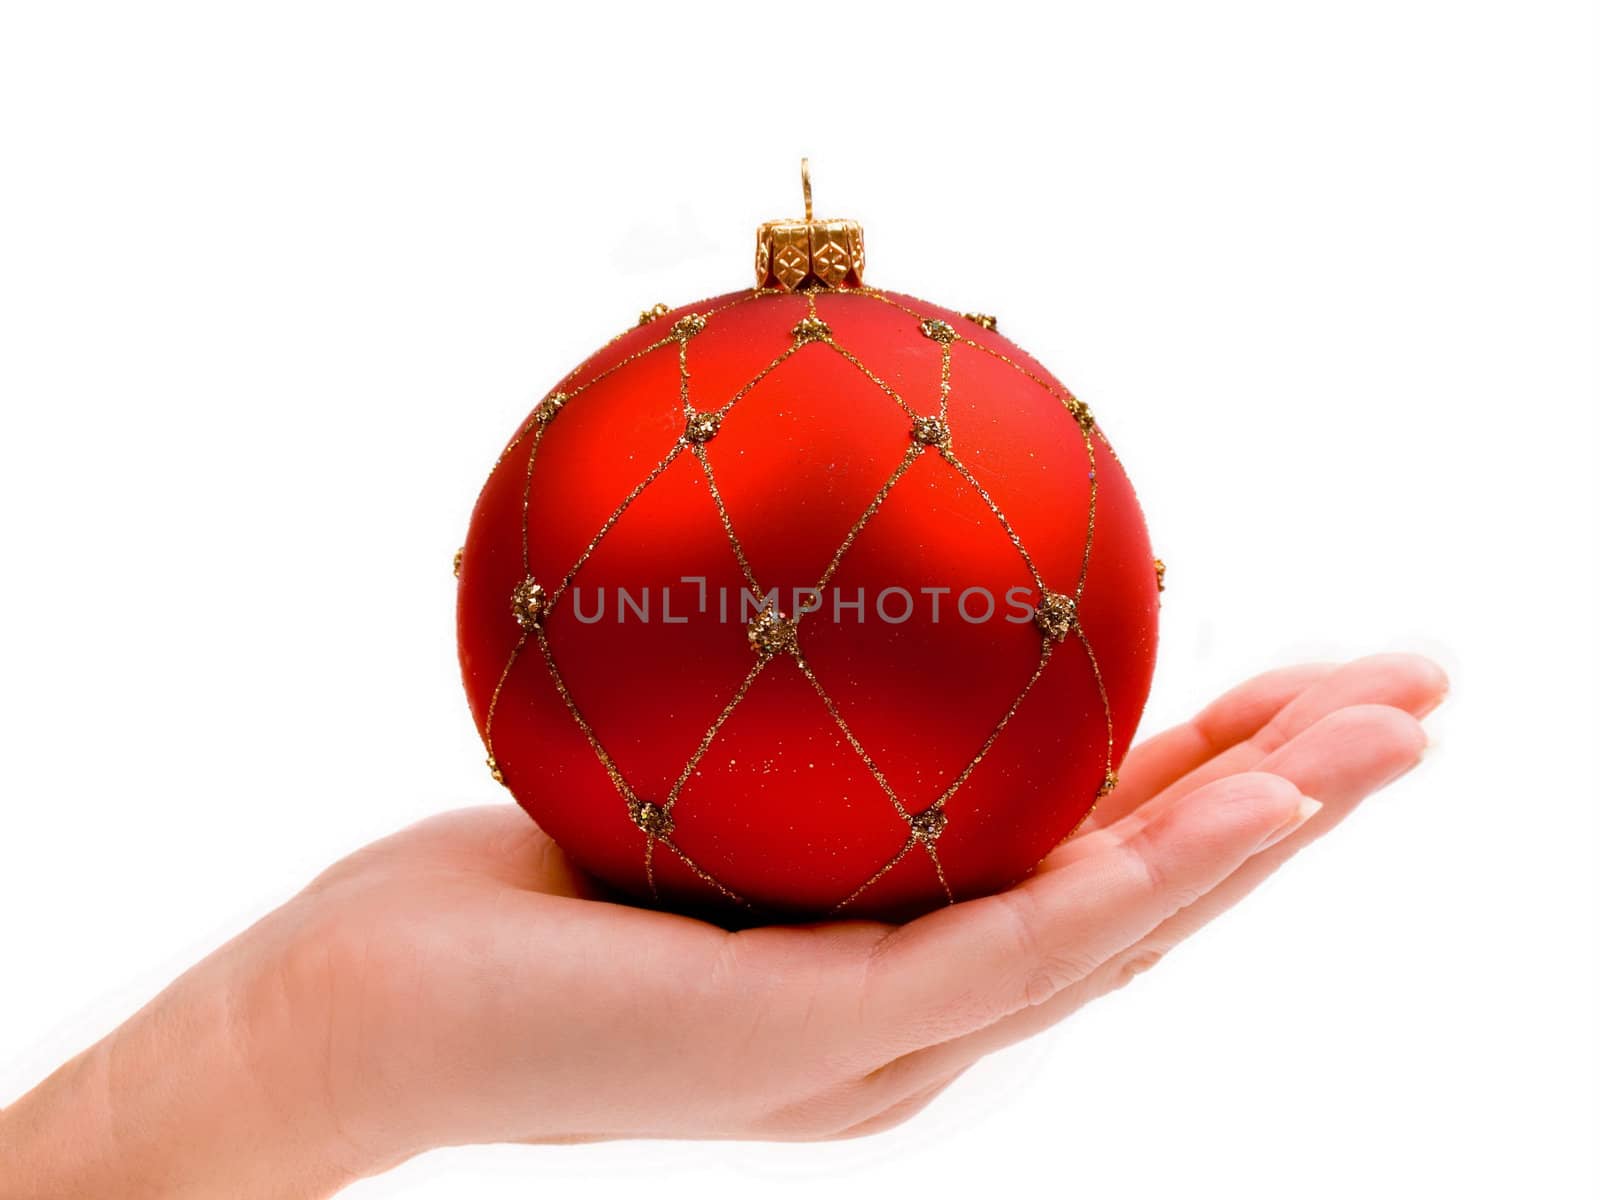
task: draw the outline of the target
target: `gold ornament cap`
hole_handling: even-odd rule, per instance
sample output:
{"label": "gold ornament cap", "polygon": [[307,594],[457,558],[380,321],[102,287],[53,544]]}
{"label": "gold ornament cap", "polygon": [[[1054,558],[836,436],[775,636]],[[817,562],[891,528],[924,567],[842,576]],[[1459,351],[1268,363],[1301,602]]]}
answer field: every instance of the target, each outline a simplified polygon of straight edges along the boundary
{"label": "gold ornament cap", "polygon": [[838,289],[862,287],[864,267],[864,239],[861,225],[857,221],[836,219],[822,220],[814,219],[808,159],[802,159],[801,170],[805,212],[804,220],[773,220],[758,226],[755,264],[757,288],[792,292],[811,287]]}

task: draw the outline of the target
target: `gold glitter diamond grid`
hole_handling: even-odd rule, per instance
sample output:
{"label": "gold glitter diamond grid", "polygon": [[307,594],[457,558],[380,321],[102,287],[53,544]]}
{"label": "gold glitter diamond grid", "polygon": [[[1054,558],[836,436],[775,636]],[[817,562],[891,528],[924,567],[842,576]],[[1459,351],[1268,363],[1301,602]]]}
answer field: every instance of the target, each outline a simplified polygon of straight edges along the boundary
{"label": "gold glitter diamond grid", "polygon": [[[792,329],[792,343],[716,409],[698,410],[690,397],[689,343],[718,313],[780,290],[759,288],[707,311],[682,316],[664,335],[575,387],[571,382],[624,331],[573,369],[542,402],[495,462],[496,470],[523,442],[529,442],[521,512],[522,590],[530,587],[529,504],[532,476],[545,428],[587,389],[644,356],[676,346],[684,434],[608,516],[562,579],[543,597],[535,620],[512,598],[521,632],[497,680],[485,718],[484,738],[490,772],[503,783],[493,744],[493,722],[506,681],[532,641],[558,693],[644,837],[643,860],[647,885],[658,900],[653,858],[658,843],[725,898],[750,910],[756,907],[691,858],[673,839],[676,801],[721,730],[768,664],[779,654],[789,653],[842,735],[908,828],[905,842],[891,858],[831,908],[843,912],[919,846],[930,860],[948,902],[955,902],[935,845],[949,823],[944,807],[987,756],[1048,666],[1058,642],[1074,636],[1086,654],[1104,713],[1107,735],[1104,780],[1095,801],[1115,787],[1114,731],[1108,694],[1093,646],[1076,613],[1084,591],[1093,544],[1098,493],[1094,418],[1084,403],[1009,357],[972,339],[944,320],[919,313],[891,295],[864,286],[848,292],[889,304],[916,322],[911,331],[937,342],[942,350],[935,412],[921,413],[856,355],[836,341],[817,309],[817,290],[807,291],[808,314]],[[825,590],[859,535],[918,457],[935,452],[983,500],[1020,556],[1041,597],[1070,615],[1063,621],[1040,621],[1040,654],[1035,670],[970,760],[930,806],[912,813],[854,732],[804,656],[798,634],[807,612],[788,618],[767,610],[756,621],[790,626],[783,637],[750,635],[755,662],[703,735],[664,798],[640,798],[579,709],[561,673],[542,619],[559,601],[596,548],[645,489],[685,452],[696,458],[739,568],[754,595],[764,596],[721,495],[705,444],[714,438],[723,418],[757,385],[801,350],[814,344],[837,353],[906,414],[910,421],[908,450],[842,540],[814,588]],[[958,343],[1001,361],[1053,396],[1077,422],[1087,455],[1089,486],[1084,551],[1071,591],[1053,593],[1003,510],[957,455],[948,421],[952,349]],[[670,310],[660,304],[641,313],[638,327],[658,321]],[[966,318],[983,328],[993,328],[993,319]]]}

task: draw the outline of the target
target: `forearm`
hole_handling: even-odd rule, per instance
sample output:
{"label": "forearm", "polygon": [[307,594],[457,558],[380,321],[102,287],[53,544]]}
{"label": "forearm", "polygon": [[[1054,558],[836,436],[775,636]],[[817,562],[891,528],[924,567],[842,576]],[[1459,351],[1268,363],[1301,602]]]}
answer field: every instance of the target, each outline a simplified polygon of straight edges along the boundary
{"label": "forearm", "polygon": [[73,1059],[0,1115],[0,1195],[7,1200],[174,1197],[307,1198],[331,1195],[357,1174],[314,1094],[314,1084],[288,1054],[274,1054],[274,1024],[283,1017],[270,998],[234,975],[229,946],[198,965],[107,1038]]}

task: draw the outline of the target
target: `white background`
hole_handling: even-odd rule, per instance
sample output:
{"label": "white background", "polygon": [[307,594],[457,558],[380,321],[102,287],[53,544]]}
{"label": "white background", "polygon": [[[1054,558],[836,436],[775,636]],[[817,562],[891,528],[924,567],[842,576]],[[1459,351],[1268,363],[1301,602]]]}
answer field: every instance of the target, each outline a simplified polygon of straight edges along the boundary
{"label": "white background", "polygon": [[1588,1195],[1597,1183],[1595,699],[1595,15],[1590,5],[1551,3],[1224,3],[805,7],[381,4],[5,5],[0,16],[0,565],[0,1100],[6,1103],[336,856],[423,813],[501,797],[486,775],[454,667],[451,558],[490,460],[533,401],[576,361],[658,299],[678,303],[747,283],[753,225],[797,209],[797,157],[811,154],[820,209],[866,222],[872,282],[992,313],[1096,408],[1133,475],[1170,574],[1150,731],[1261,667],[1406,647],[1437,654],[1456,679],[1427,763],[1149,977],[975,1072],[910,1127],[873,1141],[817,1147],[673,1145],[469,1149],[434,1154],[348,1193],[357,1197],[692,1196],[1074,1195],[1080,1196]]}

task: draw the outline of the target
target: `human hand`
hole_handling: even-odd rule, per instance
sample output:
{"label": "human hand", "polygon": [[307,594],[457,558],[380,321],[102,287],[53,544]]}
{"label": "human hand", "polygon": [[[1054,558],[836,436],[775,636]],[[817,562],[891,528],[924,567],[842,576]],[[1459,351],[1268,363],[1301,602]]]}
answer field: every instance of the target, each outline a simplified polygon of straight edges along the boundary
{"label": "human hand", "polygon": [[[1248,892],[1282,862],[1419,759],[1425,740],[1417,720],[1443,698],[1445,677],[1426,659],[1381,655],[1341,667],[1309,666],[1268,673],[1227,694],[1190,722],[1136,747],[1093,821],[1011,892],[956,905],[900,927],[861,921],[726,931],[698,920],[607,902],[516,807],[499,806],[447,813],[363,849],[180,979],[132,1020],[0,1116],[0,1138],[29,1196],[88,1195],[103,1169],[119,1195],[321,1195],[433,1146],[483,1141],[568,1141],[631,1137],[814,1139],[872,1133],[910,1117],[981,1056],[1037,1032],[1125,982]],[[62,1141],[76,1142],[77,1165],[62,1166]]]}

